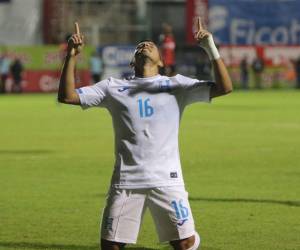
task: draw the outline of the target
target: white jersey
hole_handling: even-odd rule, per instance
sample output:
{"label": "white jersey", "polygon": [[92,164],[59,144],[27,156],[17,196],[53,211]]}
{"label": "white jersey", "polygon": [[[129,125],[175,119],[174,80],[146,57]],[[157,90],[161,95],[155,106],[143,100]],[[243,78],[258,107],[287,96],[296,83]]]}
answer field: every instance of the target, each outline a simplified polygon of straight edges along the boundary
{"label": "white jersey", "polygon": [[181,168],[178,143],[178,137],[180,120],[184,109],[186,105],[199,101],[206,102],[210,101],[210,82],[189,78],[178,74],[174,77],[170,77],[158,75],[153,77],[143,78],[119,79],[109,78],[94,85],[77,89],[79,96],[82,108],[95,107],[106,107],[112,116],[115,138],[115,164],[112,179],[112,186],[119,188],[144,188],[181,185],[184,185]]}

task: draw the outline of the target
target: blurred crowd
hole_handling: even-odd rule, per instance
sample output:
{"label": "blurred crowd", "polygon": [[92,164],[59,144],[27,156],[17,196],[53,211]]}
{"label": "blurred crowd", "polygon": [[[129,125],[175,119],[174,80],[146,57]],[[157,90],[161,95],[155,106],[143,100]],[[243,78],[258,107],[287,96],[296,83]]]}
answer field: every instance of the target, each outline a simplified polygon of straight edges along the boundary
{"label": "blurred crowd", "polygon": [[[252,73],[253,77],[253,84],[252,84],[255,89],[259,89],[263,88],[263,74],[266,68],[264,59],[258,55],[257,56],[252,62],[249,62],[248,58],[246,56],[242,58],[239,65],[240,79],[240,88],[244,89],[246,90],[250,88],[250,73]],[[291,73],[289,77],[294,80],[295,84],[295,88],[300,89],[300,57],[297,58],[299,59],[293,60],[294,59],[289,60],[289,64],[292,65],[292,69],[288,69],[288,66],[286,71],[291,70]],[[271,87],[279,87],[276,85],[278,80],[276,76],[277,75],[279,75],[275,73],[273,75],[275,76],[272,83],[271,82]]]}
{"label": "blurred crowd", "polygon": [[[250,58],[245,55],[238,62],[235,66],[228,65],[235,87],[245,90],[254,89],[259,89],[273,87],[294,87],[300,90],[300,56],[298,59],[288,60],[289,67],[284,66],[277,70],[272,69],[273,66],[266,62],[258,52],[255,58]],[[171,24],[163,23],[161,33],[154,41],[158,45],[164,65],[160,73],[168,76],[172,76],[178,73],[184,74],[201,79],[212,79],[212,71],[209,59],[204,52],[197,45],[192,48],[178,48]],[[22,93],[22,82],[24,75],[24,66],[21,60],[14,54],[8,53],[7,49],[3,47],[0,53],[0,95],[8,92],[17,93]],[[90,79],[92,84],[99,82],[105,77],[105,61],[103,57],[101,46],[93,50],[88,60],[89,65]],[[67,41],[70,35],[66,35],[65,40],[59,45],[58,53],[62,60],[64,56],[67,48]],[[289,81],[293,84],[279,83],[282,79],[283,71],[289,71]],[[271,76],[269,79],[270,84],[266,84],[267,76]]]}
{"label": "blurred crowd", "polygon": [[297,60],[293,61],[294,66],[296,74],[296,88],[300,89],[300,56]]}
{"label": "blurred crowd", "polygon": [[23,65],[21,61],[18,57],[13,57],[9,56],[9,54],[6,49],[3,49],[1,54],[0,55],[0,94],[3,94],[7,92],[20,93],[22,92],[22,83],[21,85],[24,68]]}

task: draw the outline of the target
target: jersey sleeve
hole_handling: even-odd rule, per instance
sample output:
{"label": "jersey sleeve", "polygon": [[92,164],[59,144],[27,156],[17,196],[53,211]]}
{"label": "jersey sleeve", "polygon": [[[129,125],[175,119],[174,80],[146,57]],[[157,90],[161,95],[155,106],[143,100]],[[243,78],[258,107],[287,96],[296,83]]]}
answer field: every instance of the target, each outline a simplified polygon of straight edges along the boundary
{"label": "jersey sleeve", "polygon": [[211,87],[214,83],[213,81],[201,80],[191,78],[183,76],[178,74],[175,77],[176,86],[177,92],[182,98],[185,105],[188,105],[197,102],[205,102],[210,103],[211,99],[210,95]]}
{"label": "jersey sleeve", "polygon": [[86,109],[92,107],[105,107],[106,105],[106,100],[108,95],[108,91],[109,79],[108,79],[101,81],[91,86],[82,87],[75,90],[79,96],[82,109]]}

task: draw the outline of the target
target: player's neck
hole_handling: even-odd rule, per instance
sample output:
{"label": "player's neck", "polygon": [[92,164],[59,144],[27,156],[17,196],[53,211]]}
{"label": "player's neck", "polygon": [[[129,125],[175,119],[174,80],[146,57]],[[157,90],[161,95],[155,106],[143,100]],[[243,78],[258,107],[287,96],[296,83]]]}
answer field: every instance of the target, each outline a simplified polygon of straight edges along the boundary
{"label": "player's neck", "polygon": [[150,65],[147,64],[143,65],[143,67],[135,67],[135,76],[138,77],[143,78],[155,76],[159,74],[158,68],[157,65]]}

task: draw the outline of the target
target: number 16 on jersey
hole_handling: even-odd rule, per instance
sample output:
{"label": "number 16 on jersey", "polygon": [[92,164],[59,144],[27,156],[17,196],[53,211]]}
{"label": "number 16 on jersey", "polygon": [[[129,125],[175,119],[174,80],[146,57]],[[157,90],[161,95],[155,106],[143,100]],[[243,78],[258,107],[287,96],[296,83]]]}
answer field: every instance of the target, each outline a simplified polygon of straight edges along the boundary
{"label": "number 16 on jersey", "polygon": [[138,102],[139,112],[139,114],[141,118],[148,117],[152,116],[154,112],[154,109],[151,105],[150,107],[149,101],[150,103],[150,98],[148,98],[145,100],[144,100],[140,98],[137,102]]}

